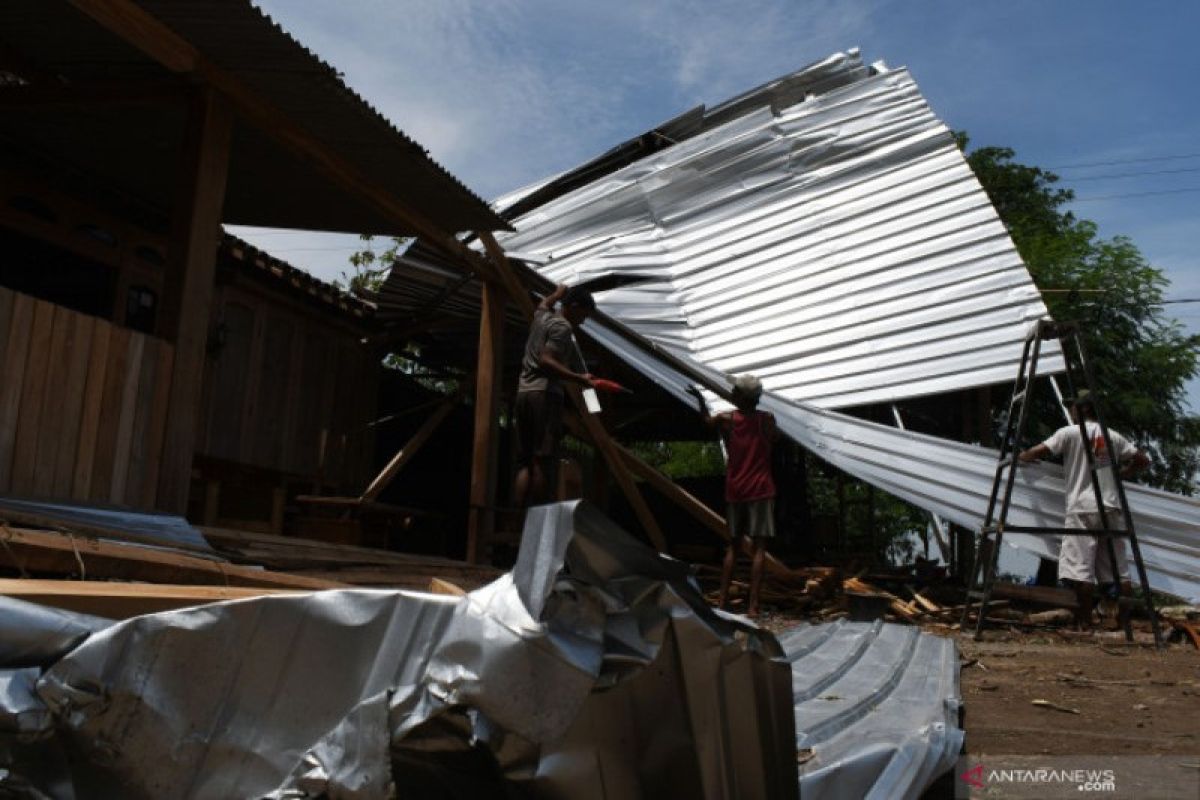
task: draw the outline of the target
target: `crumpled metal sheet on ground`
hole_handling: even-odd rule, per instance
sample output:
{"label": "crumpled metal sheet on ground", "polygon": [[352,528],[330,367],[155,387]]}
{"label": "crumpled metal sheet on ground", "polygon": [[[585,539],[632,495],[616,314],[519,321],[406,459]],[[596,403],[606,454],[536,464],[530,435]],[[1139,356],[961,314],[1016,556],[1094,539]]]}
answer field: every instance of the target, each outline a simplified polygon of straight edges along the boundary
{"label": "crumpled metal sheet on ground", "polygon": [[801,763],[800,792],[804,800],[854,798],[916,798],[944,772],[953,768],[965,736],[960,726],[959,652],[951,639],[930,635],[913,626],[882,623],[854,623],[841,621],[822,625],[803,625],[779,636],[787,658],[793,665],[793,687],[798,751],[812,750],[811,758]]}
{"label": "crumpled metal sheet on ground", "polygon": [[[53,735],[32,752],[61,772],[21,771],[34,756],[0,746],[0,790],[27,781],[51,797],[387,797],[394,777],[404,797],[536,796],[604,799],[631,796],[795,797],[797,782],[789,667],[774,636],[707,606],[682,565],[653,553],[586,505],[570,503],[531,510],[515,572],[461,598],[382,590],[342,590],[235,601],[133,618],[100,630],[47,669],[35,689],[53,723]],[[72,752],[67,782],[54,753]]]}
{"label": "crumpled metal sheet on ground", "polygon": [[[512,233],[496,236],[506,250],[526,256],[542,276],[574,284],[603,274],[653,274],[659,280],[604,293],[596,299],[601,309],[639,333],[723,372],[755,372],[775,396],[830,409],[882,402],[1013,380],[1020,359],[1025,327],[1047,310],[999,218],[945,125],[936,118],[906,70],[864,65],[857,51],[840,53],[705,112],[689,135],[608,173],[591,163],[579,168],[571,190],[529,209],[526,189],[494,201],[501,210],[522,200]],[[1041,371],[1062,369],[1056,343],[1047,343]]]}

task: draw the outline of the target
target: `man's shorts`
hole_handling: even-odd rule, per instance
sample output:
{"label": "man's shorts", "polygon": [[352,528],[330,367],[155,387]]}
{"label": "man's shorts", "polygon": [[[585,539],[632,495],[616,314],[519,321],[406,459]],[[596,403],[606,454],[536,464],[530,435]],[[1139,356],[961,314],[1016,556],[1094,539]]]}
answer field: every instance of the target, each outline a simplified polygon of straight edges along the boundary
{"label": "man's shorts", "polygon": [[744,536],[763,539],[775,537],[774,514],[774,498],[767,498],[758,500],[742,502],[728,501],[726,511],[728,528],[732,537]]}
{"label": "man's shorts", "polygon": [[[1082,535],[1063,535],[1058,564],[1058,575],[1060,579],[1087,582],[1111,583],[1114,579],[1105,539],[1111,538],[1116,555],[1117,565],[1121,580],[1129,580],[1129,573],[1125,539],[1118,537],[1101,537]],[[1103,529],[1102,517],[1098,512],[1067,513],[1064,522],[1064,529]],[[1120,513],[1115,511],[1108,511],[1109,524],[1114,527],[1120,526]]]}
{"label": "man's shorts", "polygon": [[515,436],[518,464],[526,465],[537,459],[548,459],[556,456],[562,432],[564,404],[562,394],[541,391],[517,392],[514,410]]}

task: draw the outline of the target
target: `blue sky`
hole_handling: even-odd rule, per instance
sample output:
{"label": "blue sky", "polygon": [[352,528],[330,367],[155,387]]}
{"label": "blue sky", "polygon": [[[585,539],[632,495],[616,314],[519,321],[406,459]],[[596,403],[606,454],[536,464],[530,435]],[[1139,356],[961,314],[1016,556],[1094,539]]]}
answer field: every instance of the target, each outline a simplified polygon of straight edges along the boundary
{"label": "blue sky", "polygon": [[[1171,298],[1200,298],[1200,91],[1200,57],[1193,41],[1200,26],[1200,3],[1096,0],[1009,0],[992,2],[707,0],[626,3],[559,0],[340,0],[259,0],[259,5],[298,39],[344,73],[346,81],[482,197],[488,198],[570,167],[698,103],[713,103],[839,50],[860,46],[865,60],[908,67],[937,114],[952,128],[968,131],[974,144],[1012,146],[1022,162],[1056,169],[1078,198],[1073,211],[1098,223],[1103,236],[1126,235],[1172,280]],[[271,252],[328,280],[339,275],[356,244],[354,237],[234,230]],[[1170,306],[1171,313],[1192,332],[1200,331],[1200,303]],[[1200,412],[1200,379],[1190,385],[1191,406]]]}

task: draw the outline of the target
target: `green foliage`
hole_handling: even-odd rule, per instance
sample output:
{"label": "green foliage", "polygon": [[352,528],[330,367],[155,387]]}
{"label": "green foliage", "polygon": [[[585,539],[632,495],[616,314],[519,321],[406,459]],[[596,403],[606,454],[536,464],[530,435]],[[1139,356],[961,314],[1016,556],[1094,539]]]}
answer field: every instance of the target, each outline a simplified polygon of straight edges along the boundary
{"label": "green foliage", "polygon": [[856,562],[875,565],[899,565],[911,563],[915,555],[915,536],[926,528],[930,519],[925,512],[906,502],[846,475],[842,476],[842,496],[839,502],[836,469],[825,465],[813,456],[806,454],[809,509],[812,516],[839,520],[836,542],[824,542],[823,552],[817,555],[824,562],[852,560]]}
{"label": "green foliage", "polygon": [[371,294],[376,293],[385,280],[395,258],[411,243],[412,239],[393,238],[385,249],[380,253],[376,253],[374,247],[374,237],[364,233],[360,237],[364,244],[363,249],[355,252],[349,257],[350,271],[341,273],[340,279],[334,280],[334,284],[355,294]]}
{"label": "green foliage", "polygon": [[671,441],[667,442],[647,442],[633,443],[630,449],[644,461],[672,478],[717,476],[724,474],[725,466],[719,444],[715,441]]}
{"label": "green foliage", "polygon": [[[1099,238],[1095,224],[1060,209],[1074,194],[1056,186],[1058,175],[1015,162],[1011,148],[985,147],[970,152],[966,158],[995,206],[1056,320],[1082,322],[1085,344],[1095,376],[1107,425],[1133,438],[1154,462],[1145,479],[1151,485],[1190,495],[1196,488],[1192,478],[1200,467],[1200,418],[1186,411],[1186,382],[1198,373],[1200,336],[1186,334],[1180,323],[1164,314],[1162,301],[1169,282],[1161,271],[1151,266],[1128,237]],[[1061,412],[1045,408],[1053,413],[1040,415],[1043,427],[1061,425]],[[960,147],[967,148],[967,136],[958,134]]]}

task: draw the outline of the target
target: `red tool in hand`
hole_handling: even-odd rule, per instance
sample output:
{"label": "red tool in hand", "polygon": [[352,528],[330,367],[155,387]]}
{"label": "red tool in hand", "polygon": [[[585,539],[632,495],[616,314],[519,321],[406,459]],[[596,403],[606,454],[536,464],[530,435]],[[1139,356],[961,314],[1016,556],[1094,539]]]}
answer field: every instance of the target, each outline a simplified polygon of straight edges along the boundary
{"label": "red tool in hand", "polygon": [[597,390],[612,394],[623,393],[628,393],[632,394],[631,390],[614,381],[601,378],[594,378],[591,385]]}

